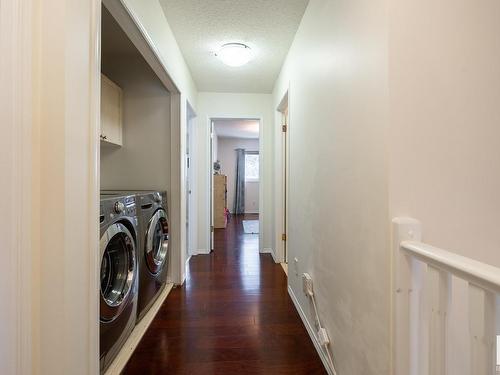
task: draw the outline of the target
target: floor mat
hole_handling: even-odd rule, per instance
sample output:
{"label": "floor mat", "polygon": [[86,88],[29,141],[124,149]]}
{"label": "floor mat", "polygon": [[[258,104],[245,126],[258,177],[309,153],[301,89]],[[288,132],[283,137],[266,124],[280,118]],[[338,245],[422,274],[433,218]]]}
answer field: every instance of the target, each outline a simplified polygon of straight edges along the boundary
{"label": "floor mat", "polygon": [[259,232],[259,220],[243,220],[242,224],[243,222],[244,233],[249,234],[258,234]]}

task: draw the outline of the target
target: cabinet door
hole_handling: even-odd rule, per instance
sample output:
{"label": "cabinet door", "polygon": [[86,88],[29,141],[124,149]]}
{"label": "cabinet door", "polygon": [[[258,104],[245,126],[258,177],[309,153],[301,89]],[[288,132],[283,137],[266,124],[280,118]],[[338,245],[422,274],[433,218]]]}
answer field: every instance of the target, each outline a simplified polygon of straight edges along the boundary
{"label": "cabinet door", "polygon": [[122,146],[122,89],[105,76],[101,74],[101,139],[102,141]]}

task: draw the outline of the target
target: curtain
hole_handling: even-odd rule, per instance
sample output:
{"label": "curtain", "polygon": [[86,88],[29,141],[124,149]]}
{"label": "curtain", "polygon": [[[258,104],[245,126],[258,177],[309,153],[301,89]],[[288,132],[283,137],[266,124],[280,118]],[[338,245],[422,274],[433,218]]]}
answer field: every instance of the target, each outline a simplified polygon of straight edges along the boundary
{"label": "curtain", "polygon": [[236,163],[236,174],[235,189],[234,210],[234,214],[245,214],[245,149],[238,148],[240,149],[236,149],[237,156]]}

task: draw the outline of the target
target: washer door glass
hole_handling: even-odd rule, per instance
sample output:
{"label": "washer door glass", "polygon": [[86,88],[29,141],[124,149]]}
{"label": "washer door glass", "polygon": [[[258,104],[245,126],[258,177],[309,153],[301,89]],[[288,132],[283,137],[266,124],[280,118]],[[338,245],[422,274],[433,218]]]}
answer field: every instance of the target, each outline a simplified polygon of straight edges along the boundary
{"label": "washer door glass", "polygon": [[101,239],[101,251],[102,255],[100,271],[101,311],[101,320],[106,321],[113,320],[121,311],[126,304],[127,298],[133,288],[136,270],[135,249],[134,240],[129,230],[122,223],[116,223],[111,225]]}
{"label": "washer door glass", "polygon": [[146,263],[148,268],[151,273],[156,275],[163,269],[167,256],[168,252],[169,234],[168,221],[166,213],[163,209],[159,209],[152,217],[149,224],[147,233],[145,253]]}

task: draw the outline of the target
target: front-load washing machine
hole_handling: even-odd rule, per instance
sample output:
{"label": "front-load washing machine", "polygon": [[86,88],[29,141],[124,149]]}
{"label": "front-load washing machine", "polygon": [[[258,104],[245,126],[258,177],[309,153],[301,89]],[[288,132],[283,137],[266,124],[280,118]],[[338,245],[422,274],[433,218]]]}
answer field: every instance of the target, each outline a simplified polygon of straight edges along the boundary
{"label": "front-load washing machine", "polygon": [[139,284],[137,316],[139,321],[145,315],[160,293],[166,284],[169,252],[169,228],[166,192],[137,192],[136,197],[139,227],[139,232],[141,236],[139,243],[140,248],[138,252],[139,256]]}
{"label": "front-load washing machine", "polygon": [[137,250],[138,224],[135,199],[135,195],[113,196],[101,195],[100,208],[100,254],[101,258],[100,269],[100,368],[101,374],[107,369],[122,347],[135,325],[137,312],[138,270]]}
{"label": "front-load washing machine", "polygon": [[134,194],[136,198],[139,240],[138,241],[138,265],[139,269],[138,296],[137,321],[139,321],[147,312],[155,301],[166,284],[169,252],[168,253],[169,241],[169,227],[167,203],[167,193],[155,191],[116,191],[109,190],[100,193],[115,196],[121,194]]}

